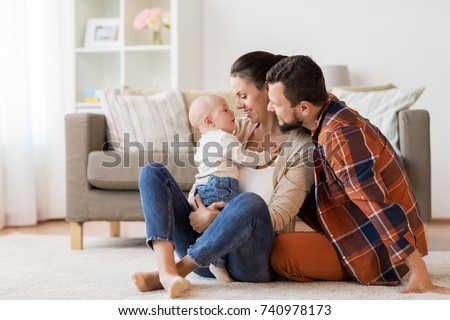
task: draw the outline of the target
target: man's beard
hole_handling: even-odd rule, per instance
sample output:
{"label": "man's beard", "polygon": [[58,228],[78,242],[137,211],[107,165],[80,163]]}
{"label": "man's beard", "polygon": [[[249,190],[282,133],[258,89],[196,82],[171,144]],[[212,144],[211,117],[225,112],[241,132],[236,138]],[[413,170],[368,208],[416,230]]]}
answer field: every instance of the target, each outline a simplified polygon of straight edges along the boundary
{"label": "man's beard", "polygon": [[292,114],[293,118],[293,122],[291,123],[287,123],[282,120],[283,122],[280,126],[280,130],[282,133],[286,133],[295,129],[299,129],[299,128],[303,127],[303,122],[301,121],[300,120],[294,112]]}

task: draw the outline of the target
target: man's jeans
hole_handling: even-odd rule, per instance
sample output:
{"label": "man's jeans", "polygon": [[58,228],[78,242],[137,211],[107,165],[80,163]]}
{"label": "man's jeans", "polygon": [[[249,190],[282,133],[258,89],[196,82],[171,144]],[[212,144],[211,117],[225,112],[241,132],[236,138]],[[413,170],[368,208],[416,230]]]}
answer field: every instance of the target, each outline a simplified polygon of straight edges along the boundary
{"label": "man's jeans", "polygon": [[187,254],[201,269],[196,270],[197,274],[208,277],[214,277],[207,268],[210,262],[228,253],[227,271],[234,280],[249,282],[266,282],[274,279],[274,273],[269,264],[269,259],[275,236],[269,214],[268,208],[263,199],[254,193],[242,193],[236,197],[225,207],[214,221],[202,235],[192,229],[189,219],[191,208],[183,193],[172,176],[164,166],[156,162],[142,167],[139,178],[139,186],[144,216],[146,223],[147,243],[151,248],[151,240],[158,240],[174,242],[176,254],[181,258]]}

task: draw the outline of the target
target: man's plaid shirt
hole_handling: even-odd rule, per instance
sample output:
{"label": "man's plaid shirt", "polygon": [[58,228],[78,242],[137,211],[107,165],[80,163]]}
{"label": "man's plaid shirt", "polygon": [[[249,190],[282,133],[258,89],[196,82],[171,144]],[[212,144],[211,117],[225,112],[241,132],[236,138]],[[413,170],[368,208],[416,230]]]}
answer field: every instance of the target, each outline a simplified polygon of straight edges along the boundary
{"label": "man's plaid shirt", "polygon": [[353,110],[333,99],[323,110],[312,131],[313,140],[315,145],[314,151],[316,196],[319,220],[325,233],[335,248],[343,264],[358,281],[365,284],[398,284],[409,269],[403,260],[417,248],[422,255],[427,255],[427,245],[418,205],[403,167],[393,148],[381,132],[366,119]]}

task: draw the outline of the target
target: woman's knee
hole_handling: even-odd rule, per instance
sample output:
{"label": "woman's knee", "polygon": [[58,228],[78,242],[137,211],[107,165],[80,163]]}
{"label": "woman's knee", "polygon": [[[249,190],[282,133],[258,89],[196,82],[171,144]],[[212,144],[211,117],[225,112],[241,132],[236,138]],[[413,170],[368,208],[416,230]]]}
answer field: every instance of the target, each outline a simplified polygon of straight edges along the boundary
{"label": "woman's knee", "polygon": [[243,192],[234,198],[230,203],[231,204],[239,208],[244,208],[248,212],[253,212],[254,214],[268,216],[269,211],[268,207],[263,198],[255,193],[249,192]]}
{"label": "woman's knee", "polygon": [[166,171],[167,169],[163,164],[156,162],[152,162],[154,163],[149,163],[145,165],[141,168],[141,172],[147,173],[151,173],[163,171]]}
{"label": "woman's knee", "polygon": [[163,164],[154,162],[156,163],[151,163],[147,164],[143,167],[140,169],[138,182],[140,186],[146,183],[149,179],[160,178],[164,177],[166,175],[167,169]]}

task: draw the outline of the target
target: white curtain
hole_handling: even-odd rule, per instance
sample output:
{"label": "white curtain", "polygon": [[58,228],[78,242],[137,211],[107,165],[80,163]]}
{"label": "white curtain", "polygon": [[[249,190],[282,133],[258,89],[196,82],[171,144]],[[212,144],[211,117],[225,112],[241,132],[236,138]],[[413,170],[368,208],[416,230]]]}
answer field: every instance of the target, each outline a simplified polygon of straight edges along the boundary
{"label": "white curtain", "polygon": [[70,26],[70,0],[0,0],[0,42],[3,46],[0,50],[0,227],[11,226],[30,225],[42,220],[61,218],[65,216],[65,171],[64,118],[67,108],[70,72],[70,43],[71,39]]}

